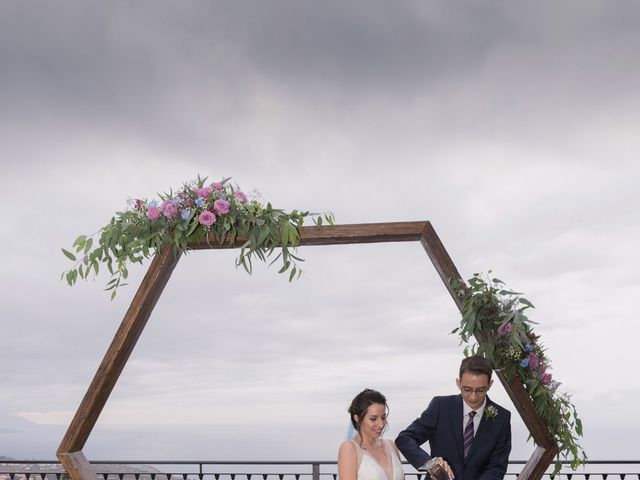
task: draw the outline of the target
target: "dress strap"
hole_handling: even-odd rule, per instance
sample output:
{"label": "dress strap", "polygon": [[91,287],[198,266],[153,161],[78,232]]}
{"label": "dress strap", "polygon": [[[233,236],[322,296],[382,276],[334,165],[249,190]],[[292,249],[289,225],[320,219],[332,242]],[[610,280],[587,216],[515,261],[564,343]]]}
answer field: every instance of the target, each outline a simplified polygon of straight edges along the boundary
{"label": "dress strap", "polygon": [[399,454],[398,453],[394,447],[393,441],[389,439],[384,439],[384,443],[386,447],[389,451],[390,456],[394,456],[398,458],[400,460]]}
{"label": "dress strap", "polygon": [[353,438],[349,440],[355,445],[357,462],[357,470],[359,470],[362,460],[362,448]]}

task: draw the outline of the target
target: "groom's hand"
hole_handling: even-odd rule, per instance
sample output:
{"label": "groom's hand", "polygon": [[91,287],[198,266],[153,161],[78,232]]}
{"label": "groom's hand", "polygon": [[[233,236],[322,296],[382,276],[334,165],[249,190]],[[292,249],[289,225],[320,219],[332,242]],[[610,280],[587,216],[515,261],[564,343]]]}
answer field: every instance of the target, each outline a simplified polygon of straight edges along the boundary
{"label": "groom's hand", "polygon": [[429,474],[431,480],[438,480],[442,478],[442,473],[446,473],[450,480],[456,480],[452,470],[449,465],[444,458],[440,457],[432,457],[421,469],[426,470]]}
{"label": "groom's hand", "polygon": [[443,466],[448,474],[450,479],[453,480],[455,480],[455,477],[451,468],[447,462],[442,458],[440,456],[440,460]]}

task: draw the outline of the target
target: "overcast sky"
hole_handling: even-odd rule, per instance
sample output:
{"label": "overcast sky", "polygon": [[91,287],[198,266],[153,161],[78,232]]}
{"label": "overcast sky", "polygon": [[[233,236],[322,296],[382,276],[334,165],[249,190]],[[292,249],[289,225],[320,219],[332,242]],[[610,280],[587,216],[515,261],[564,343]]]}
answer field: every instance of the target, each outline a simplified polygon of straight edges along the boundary
{"label": "overcast sky", "polygon": [[[582,443],[592,459],[637,457],[631,435],[639,430],[637,357],[639,280],[640,78],[640,4],[630,1],[508,2],[393,1],[51,2],[7,1],[0,3],[0,122],[2,174],[0,361],[0,456],[54,458],[55,451],[126,310],[148,263],[132,272],[131,282],[112,303],[103,289],[107,276],[69,288],[58,277],[70,264],[61,253],[79,234],[96,232],[131,198],[151,198],[200,175],[215,179],[230,176],[246,191],[257,189],[278,208],[334,212],[338,223],[430,220],[464,278],[489,269],[537,305],[532,314],[563,391],[571,392],[586,429]],[[381,390],[390,399],[390,438],[419,415],[433,395],[455,393],[454,380],[463,349],[449,332],[460,322],[456,308],[419,243],[302,248],[306,271],[297,283],[259,265],[252,277],[234,268],[235,251],[199,251],[182,258],[126,367],[84,451],[90,459],[334,459],[347,430],[349,400],[365,386]],[[527,458],[532,449],[520,420],[514,417],[513,459]],[[492,398],[514,411],[501,386],[495,385]]]}

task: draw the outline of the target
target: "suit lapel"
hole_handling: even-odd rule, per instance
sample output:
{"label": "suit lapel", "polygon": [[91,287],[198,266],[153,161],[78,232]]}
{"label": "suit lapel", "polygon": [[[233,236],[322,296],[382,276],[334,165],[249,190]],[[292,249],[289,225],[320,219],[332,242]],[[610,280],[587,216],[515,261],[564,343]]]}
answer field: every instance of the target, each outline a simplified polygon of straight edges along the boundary
{"label": "suit lapel", "polygon": [[455,399],[454,403],[453,420],[453,425],[455,436],[456,442],[461,460],[464,458],[463,435],[463,400],[461,395],[458,395]]}

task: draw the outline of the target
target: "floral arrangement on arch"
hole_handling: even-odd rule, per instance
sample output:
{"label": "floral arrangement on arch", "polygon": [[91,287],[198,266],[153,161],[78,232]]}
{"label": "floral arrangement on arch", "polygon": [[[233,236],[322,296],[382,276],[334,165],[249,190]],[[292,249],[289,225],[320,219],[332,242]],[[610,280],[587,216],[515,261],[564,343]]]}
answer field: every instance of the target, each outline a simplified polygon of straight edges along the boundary
{"label": "floral arrangement on arch", "polygon": [[258,192],[248,195],[227,178],[212,182],[198,176],[197,180],[185,183],[180,190],[159,195],[159,199],[139,199],[129,200],[127,210],[117,212],[110,222],[92,235],[80,235],[73,244],[74,253],[63,248],[64,255],[75,263],[73,267],[63,273],[62,277],[71,286],[75,284],[78,278],[86,279],[99,273],[101,264],[105,264],[112,277],[106,287],[113,299],[119,286],[123,286],[128,274],[128,266],[133,263],[141,263],[167,244],[172,244],[176,252],[187,252],[189,243],[200,241],[235,244],[238,239],[243,240],[235,267],[242,266],[250,275],[254,258],[264,261],[276,251],[277,255],[269,265],[280,259],[282,264],[279,273],[289,272],[289,280],[299,277],[302,272],[297,262],[305,261],[291,252],[300,242],[299,229],[309,215],[317,226],[321,226],[324,220],[330,224],[335,221],[332,213],[319,214],[296,210],[289,212],[273,208],[270,203],[263,205]]}
{"label": "floral arrangement on arch", "polygon": [[[496,369],[501,371],[508,380],[519,377],[530,396],[537,412],[545,422],[558,445],[559,451],[555,465],[554,474],[559,472],[561,467],[560,457],[570,461],[571,466],[574,470],[588,459],[585,453],[578,443],[578,439],[583,433],[582,423],[568,394],[558,392],[559,382],[554,380],[551,371],[551,362],[541,341],[540,336],[534,333],[531,320],[525,315],[527,310],[536,307],[519,293],[508,289],[502,281],[496,278],[484,278],[479,274],[474,274],[465,293],[460,326],[451,332],[460,335],[461,343],[467,343],[475,337],[479,343],[465,347],[465,355],[472,354],[483,355],[492,361]],[[453,289],[460,290],[463,286],[454,281]]]}

